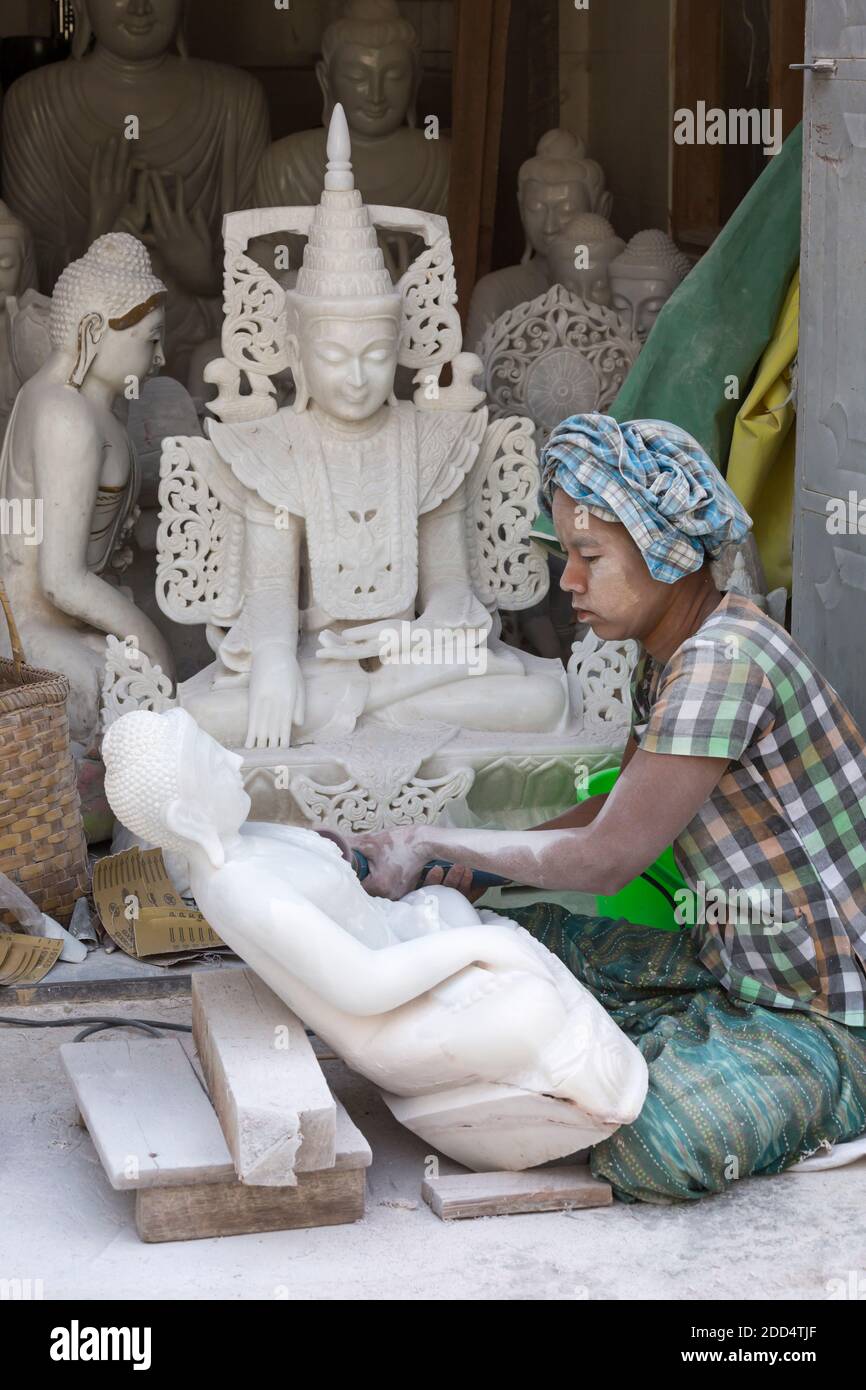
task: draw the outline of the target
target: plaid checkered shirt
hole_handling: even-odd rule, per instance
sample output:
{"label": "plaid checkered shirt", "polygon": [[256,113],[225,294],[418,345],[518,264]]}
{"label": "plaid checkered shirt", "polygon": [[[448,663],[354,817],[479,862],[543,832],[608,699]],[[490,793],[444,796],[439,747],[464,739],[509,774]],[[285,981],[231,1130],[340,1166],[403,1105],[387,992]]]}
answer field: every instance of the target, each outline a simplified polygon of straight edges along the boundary
{"label": "plaid checkered shirt", "polygon": [[[863,738],[840,698],[784,630],[743,596],[730,591],[694,636],[682,644],[663,668],[647,655],[633,678],[633,733],[640,747],[650,752],[729,759],[728,766],[706,803],[675,841],[674,855],[683,877],[699,903],[711,900],[693,927],[701,960],[735,998],[776,1008],[811,1010],[852,1026],[866,1026],[866,752]],[[744,892],[765,911],[726,911],[724,904],[744,904]]]}

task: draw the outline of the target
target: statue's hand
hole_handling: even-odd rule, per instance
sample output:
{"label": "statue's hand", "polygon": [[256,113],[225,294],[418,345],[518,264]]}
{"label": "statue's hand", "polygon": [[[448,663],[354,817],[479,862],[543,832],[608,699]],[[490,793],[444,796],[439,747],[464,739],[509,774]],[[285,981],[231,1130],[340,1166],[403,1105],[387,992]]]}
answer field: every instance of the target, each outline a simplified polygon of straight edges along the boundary
{"label": "statue's hand", "polygon": [[387,629],[393,629],[394,625],[377,621],[347,628],[338,633],[325,628],[319,635],[319,644],[316,651],[316,659],[335,661],[353,661],[380,656],[382,651],[382,632]]}
{"label": "statue's hand", "polygon": [[89,179],[89,209],[88,242],[115,230],[123,212],[131,202],[133,171],[129,140],[116,136],[95,147],[91,160]]}
{"label": "statue's hand", "polygon": [[265,648],[254,656],[250,675],[248,724],[245,744],[246,748],[261,747],[290,747],[292,726],[303,722],[305,711],[305,692],[303,679],[296,656],[287,649],[275,646]]}
{"label": "statue's hand", "polygon": [[195,295],[212,296],[219,292],[221,282],[215,266],[213,241],[202,209],[196,208],[191,219],[186,209],[183,179],[179,174],[176,178],[175,204],[172,208],[162,176],[150,170],[147,176],[149,218],[152,231],[143,239],[152,247],[166,273],[187,291]]}

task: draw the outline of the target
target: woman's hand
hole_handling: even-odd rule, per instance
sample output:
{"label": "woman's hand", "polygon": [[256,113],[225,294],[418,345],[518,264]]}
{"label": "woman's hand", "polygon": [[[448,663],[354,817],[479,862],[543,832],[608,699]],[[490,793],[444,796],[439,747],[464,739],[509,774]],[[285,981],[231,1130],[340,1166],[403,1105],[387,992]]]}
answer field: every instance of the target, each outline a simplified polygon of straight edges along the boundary
{"label": "woman's hand", "polygon": [[474,903],[488,890],[483,886],[475,886],[473,882],[473,871],[468,865],[454,864],[446,871],[442,866],[436,865],[429,869],[423,879],[422,886],[444,886],[453,888],[464,895],[470,903]]}
{"label": "woman's hand", "polygon": [[396,828],[372,834],[364,834],[352,837],[350,847],[361,852],[368,861],[370,873],[363,881],[364,889],[372,895],[397,900],[415,888],[427,856],[420,842],[417,827]]}

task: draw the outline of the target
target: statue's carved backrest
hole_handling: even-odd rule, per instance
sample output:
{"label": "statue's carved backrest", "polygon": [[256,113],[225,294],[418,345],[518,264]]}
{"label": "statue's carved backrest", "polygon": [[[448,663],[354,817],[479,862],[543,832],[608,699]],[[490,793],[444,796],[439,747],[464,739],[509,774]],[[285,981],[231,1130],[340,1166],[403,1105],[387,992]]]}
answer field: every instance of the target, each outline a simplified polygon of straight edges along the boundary
{"label": "statue's carved backrest", "polygon": [[[205,378],[219,387],[219,394],[208,408],[225,422],[255,419],[274,413],[277,408],[272,378],[292,365],[287,339],[285,292],[275,278],[248,255],[250,242],[259,238],[308,234],[315,211],[314,207],[261,209],[230,213],[224,218],[224,323],[222,337],[223,357],[208,365]],[[421,238],[425,247],[398,282],[397,288],[403,299],[404,311],[398,363],[416,372],[416,380],[435,380],[461,350],[462,337],[448,224],[445,218],[408,209],[372,205],[368,210],[375,226]],[[241,372],[245,374],[250,394],[241,395]]]}
{"label": "statue's carved backrest", "polygon": [[604,641],[589,629],[583,638],[575,642],[567,668],[572,714],[586,732],[595,732],[609,739],[625,741],[631,722],[631,680],[639,655],[639,644],[633,640]]}
{"label": "statue's carved backrest", "polygon": [[476,593],[488,606],[512,611],[528,608],[542,600],[549,586],[549,573],[544,550],[530,539],[529,532],[537,513],[539,474],[531,421],[514,417],[489,424],[478,458],[467,481],[467,525],[472,580]]}
{"label": "statue's carved backrest", "polygon": [[242,578],[246,492],[219,458],[212,442],[200,437],[176,437],[163,440],[159,487],[160,519],[157,540],[156,598],[162,611],[176,622],[226,629],[239,617],[243,601]]}

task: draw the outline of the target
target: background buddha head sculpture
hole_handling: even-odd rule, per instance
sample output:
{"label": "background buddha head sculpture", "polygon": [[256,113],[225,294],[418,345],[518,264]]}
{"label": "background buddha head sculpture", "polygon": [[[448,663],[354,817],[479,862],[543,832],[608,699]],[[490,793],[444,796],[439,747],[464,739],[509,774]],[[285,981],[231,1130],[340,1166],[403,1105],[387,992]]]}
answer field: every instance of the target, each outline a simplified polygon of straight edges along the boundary
{"label": "background buddha head sculpture", "polygon": [[27,289],[35,289],[37,282],[36,265],[31,235],[25,225],[10,212],[5,203],[0,202],[0,313],[5,309],[8,296],[21,296]]}
{"label": "background buddha head sculpture", "polygon": [[349,131],[341,105],[335,106],[328,138],[328,162],[323,195],[313,219],[297,283],[286,295],[288,342],[296,388],[295,412],[305,411],[311,400],[329,414],[347,423],[366,420],[393,396],[404,304],[388,273],[370,214],[353,182]]}
{"label": "background buddha head sculpture", "polygon": [[80,59],[86,54],[93,39],[115,57],[123,61],[147,61],[157,58],[174,46],[183,57],[186,53],[182,32],[184,0],[72,0],[75,22],[71,53],[73,58]]}
{"label": "background buddha head sculpture", "polygon": [[612,297],[609,271],[610,263],[624,251],[626,245],[617,235],[608,220],[596,213],[581,213],[570,221],[549,243],[547,257],[553,282],[561,284],[588,302],[610,306]]}
{"label": "background buddha head sculpture", "polygon": [[612,294],[612,306],[623,322],[641,341],[645,341],[663,306],[691,269],[691,263],[666,232],[649,228],[634,235],[623,253],[610,264],[610,275]]}
{"label": "background buddha head sculpture", "polygon": [[518,200],[527,242],[523,257],[524,264],[534,255],[547,256],[551,242],[578,213],[595,212],[606,218],[610,215],[612,195],[605,190],[605,177],[600,165],[586,156],[584,143],[565,129],[553,129],[541,137],[535,155],[521,165],[518,175]]}
{"label": "background buddha head sculpture", "polygon": [[52,349],[70,360],[68,384],[80,388],[91,372],[117,395],[131,377],[141,381],[164,365],[163,344],[165,285],[153,275],[150,259],[145,247],[135,238],[125,233],[109,233],[95,241],[84,257],[70,264],[59,278],[52,295],[49,330]]}
{"label": "background buddha head sculpture", "polygon": [[407,121],[410,126],[416,125],[415,103],[420,76],[420,42],[412,25],[401,17],[395,0],[349,0],[343,15],[325,30],[322,43],[322,59],[317,63],[316,73],[324,98],[323,124],[328,127],[335,104],[343,105],[350,130],[361,137],[375,139],[390,135]]}
{"label": "background buddha head sculpture", "polygon": [[[145,710],[133,711],[111,725],[103,738],[103,756],[106,767],[105,791],[121,823],[148,842],[187,856],[198,848],[214,868],[221,867],[225,857],[222,840],[235,834],[248,816],[251,804],[241,778],[242,757],[225,749],[201,730],[186,710],[174,709],[160,715]],[[207,804],[203,807],[201,789],[208,788]]]}

